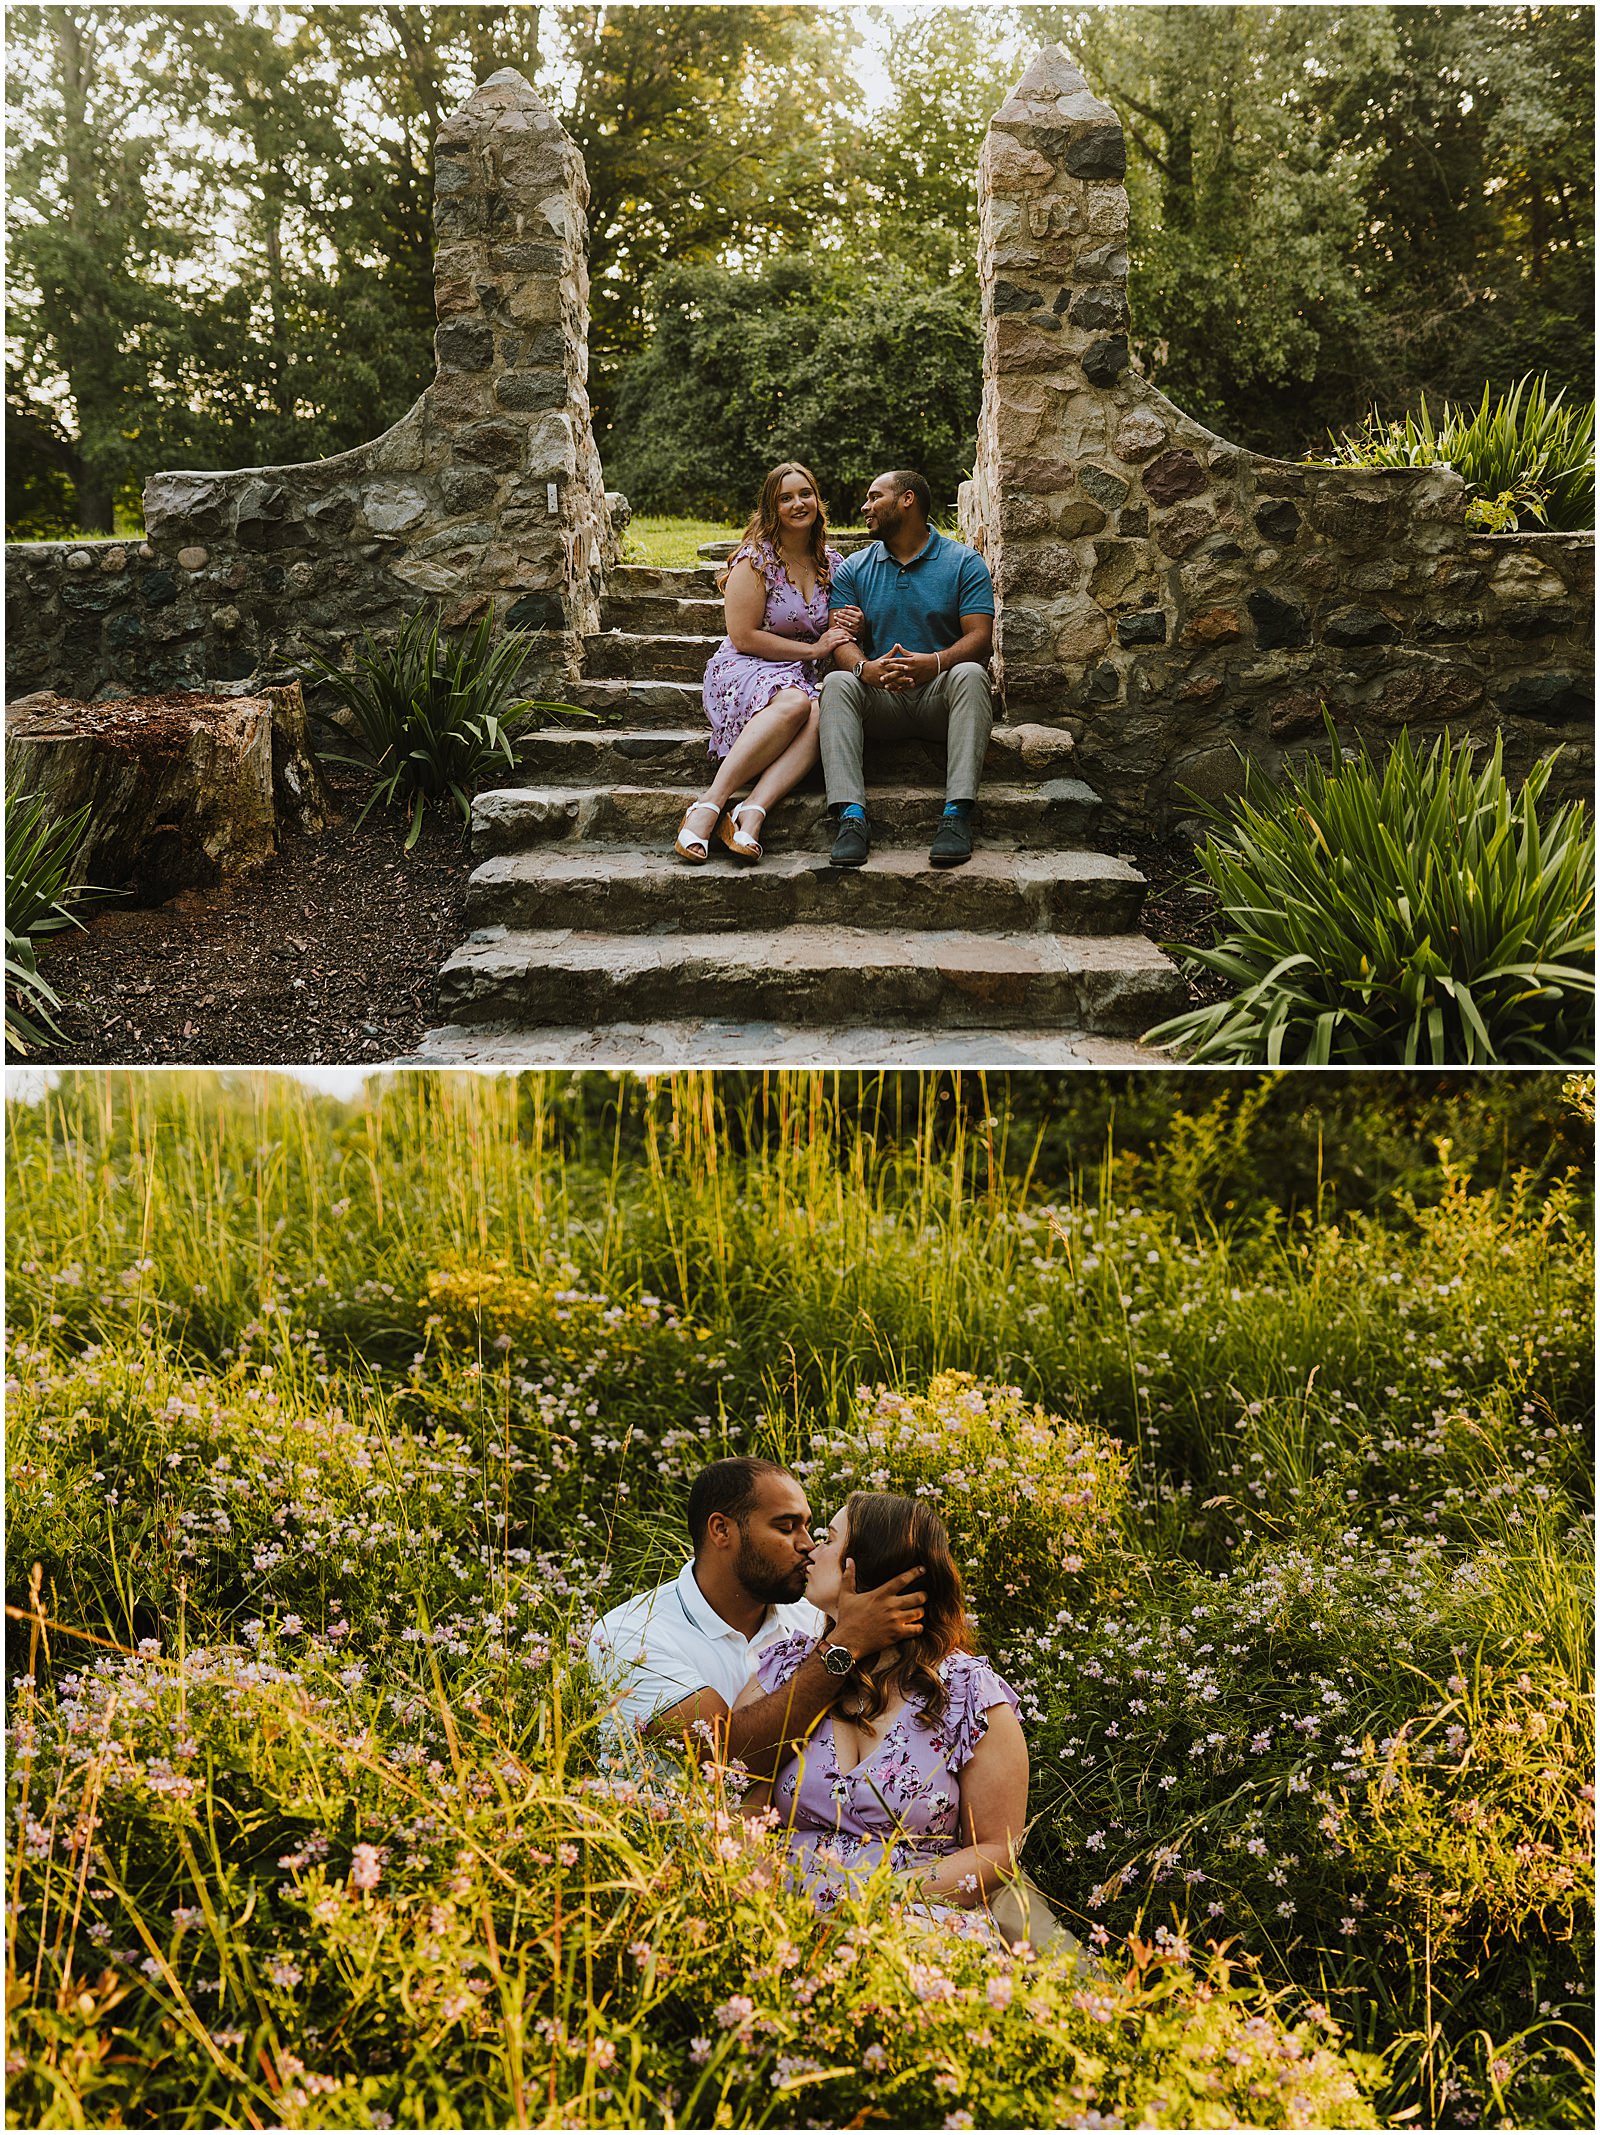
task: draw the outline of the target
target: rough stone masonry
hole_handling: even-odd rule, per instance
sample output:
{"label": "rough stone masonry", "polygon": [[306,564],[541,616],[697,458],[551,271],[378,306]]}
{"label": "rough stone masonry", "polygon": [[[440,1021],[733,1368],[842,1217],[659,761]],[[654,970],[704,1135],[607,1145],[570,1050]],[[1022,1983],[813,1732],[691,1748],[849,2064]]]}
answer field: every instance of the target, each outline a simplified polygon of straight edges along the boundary
{"label": "rough stone masonry", "polygon": [[999,680],[1009,717],[1070,724],[1084,774],[1128,827],[1154,827],[1186,812],[1182,788],[1218,799],[1241,784],[1240,752],[1275,772],[1287,747],[1322,741],[1325,702],[1346,742],[1363,735],[1375,751],[1406,725],[1420,743],[1447,729],[1488,739],[1501,730],[1512,775],[1560,744],[1559,789],[1587,795],[1593,779],[1593,534],[1474,535],[1463,526],[1464,486],[1451,469],[1369,470],[1287,464],[1236,448],[1184,414],[1133,370],[1129,341],[1127,204],[1123,128],[1061,48],[1043,49],[990,124],[980,163],[984,392],[974,479],[962,491],[963,534],[984,552],[996,579]]}
{"label": "rough stone masonry", "polygon": [[363,630],[390,632],[409,612],[437,600],[451,625],[473,620],[489,605],[504,624],[549,632],[531,678],[556,683],[576,672],[582,635],[593,631],[612,538],[587,397],[587,178],[578,148],[516,71],[493,74],[443,126],[435,146],[435,379],[404,417],[375,440],[317,463],[230,471],[158,473],[146,483],[144,541],[8,545],[7,697],[47,687],[86,698],[109,689],[171,690],[231,681],[288,679],[309,648],[333,658]]}
{"label": "rough stone masonry", "polygon": [[[1072,727],[1084,773],[1127,829],[1156,828],[1187,812],[1185,787],[1218,798],[1239,784],[1239,752],[1275,771],[1289,748],[1318,745],[1326,702],[1344,738],[1502,732],[1512,775],[1559,744],[1558,790],[1588,793],[1593,779],[1593,535],[1470,535],[1459,481],[1448,469],[1379,471],[1294,465],[1241,451],[1182,413],[1133,370],[1128,334],[1128,219],[1122,127],[1064,52],[1044,49],[992,122],[980,162],[984,393],[974,479],[963,491],[963,530],[986,554],[997,578],[997,669],[1009,718]],[[490,605],[503,622],[548,631],[532,686],[572,676],[615,548],[587,399],[586,175],[577,148],[520,75],[505,69],[485,82],[443,128],[436,149],[436,378],[410,412],[374,442],[308,466],[155,475],[146,486],[146,540],[9,545],[7,552],[7,697],[47,688],[75,696],[287,681],[310,648],[336,658],[364,627],[380,634],[432,599],[458,624]]]}

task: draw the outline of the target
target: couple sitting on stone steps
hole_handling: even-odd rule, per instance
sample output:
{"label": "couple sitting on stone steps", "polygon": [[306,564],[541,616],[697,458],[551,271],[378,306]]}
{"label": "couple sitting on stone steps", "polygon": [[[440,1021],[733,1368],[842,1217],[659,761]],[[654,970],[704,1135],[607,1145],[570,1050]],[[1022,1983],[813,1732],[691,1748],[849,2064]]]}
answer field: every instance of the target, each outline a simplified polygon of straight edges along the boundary
{"label": "couple sitting on stone steps", "polygon": [[972,853],[972,818],[993,716],[988,670],[994,611],[992,582],[981,556],[929,527],[930,491],[922,475],[905,470],[880,475],[870,486],[862,510],[873,543],[847,559],[827,545],[823,503],[811,472],[792,461],[771,470],[741,545],[717,581],[724,594],[727,634],[706,669],[703,693],[718,770],[709,788],[685,810],[674,851],[692,865],[706,862],[714,838],[738,861],[759,861],[764,817],[821,759],[835,832],[830,858],[838,866],[861,866],[871,847],[863,774],[864,740],[918,739],[943,744],[946,798],[928,856],[933,867],[957,866]]}

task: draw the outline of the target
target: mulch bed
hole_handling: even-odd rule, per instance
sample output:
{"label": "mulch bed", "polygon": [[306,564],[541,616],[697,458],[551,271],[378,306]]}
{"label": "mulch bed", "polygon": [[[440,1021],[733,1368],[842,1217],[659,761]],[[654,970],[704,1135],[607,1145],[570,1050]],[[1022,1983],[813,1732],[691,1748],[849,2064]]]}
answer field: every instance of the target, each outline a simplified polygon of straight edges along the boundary
{"label": "mulch bed", "polygon": [[[42,968],[63,999],[61,1043],[26,1056],[33,1065],[376,1064],[410,1053],[439,1018],[435,1007],[438,970],[465,935],[464,894],[472,858],[462,828],[455,820],[430,816],[412,853],[402,851],[403,816],[371,817],[359,831],[352,828],[360,796],[348,788],[339,794],[344,820],[316,837],[286,835],[274,859],[258,875],[214,890],[188,892],[159,909],[104,906],[87,918],[86,932],[66,932],[43,945]],[[1187,841],[1172,837],[1131,842],[1122,848],[1148,878],[1144,931],[1160,943],[1211,945],[1215,901],[1207,887],[1194,888],[1195,862]],[[1204,975],[1189,982],[1196,1005],[1226,997],[1227,987]]]}
{"label": "mulch bed", "polygon": [[439,969],[466,933],[462,905],[472,859],[460,819],[431,816],[411,853],[403,852],[405,816],[373,816],[354,830],[360,795],[341,790],[342,821],[317,836],[285,835],[274,858],[256,875],[210,891],[190,891],[156,910],[106,906],[86,918],[86,932],[65,932],[42,945],[41,969],[62,998],[61,1042],[27,1056],[30,1064],[376,1064],[410,1052],[433,1023]]}
{"label": "mulch bed", "polygon": [[[1197,864],[1193,846],[1179,835],[1134,841],[1121,848],[1150,883],[1142,910],[1142,929],[1153,940],[1181,958],[1182,946],[1213,947],[1219,909],[1216,896]],[[1230,997],[1227,983],[1211,973],[1192,966],[1188,978],[1191,1006],[1209,1005]]]}

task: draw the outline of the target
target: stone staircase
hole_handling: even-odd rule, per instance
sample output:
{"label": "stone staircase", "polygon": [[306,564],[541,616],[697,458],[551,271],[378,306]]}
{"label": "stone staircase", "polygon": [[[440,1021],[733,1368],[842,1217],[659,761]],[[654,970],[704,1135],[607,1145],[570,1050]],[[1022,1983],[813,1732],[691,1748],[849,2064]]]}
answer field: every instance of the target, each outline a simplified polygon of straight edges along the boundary
{"label": "stone staircase", "polygon": [[942,802],[942,762],[919,746],[875,750],[867,759],[873,855],[862,870],[834,870],[820,773],[771,816],[759,866],[738,866],[718,846],[704,868],[684,866],[670,850],[684,802],[711,774],[698,683],[724,624],[711,566],[690,569],[618,568],[571,700],[602,716],[594,724],[551,726],[526,735],[517,753],[524,783],[480,794],[473,810],[474,870],[467,893],[468,937],[440,974],[440,1012],[451,1020],[423,1040],[416,1062],[757,1065],[770,1063],[1052,1065],[1145,1058],[1131,1041],[1187,1000],[1182,978],[1138,928],[1145,881],[1131,865],[1093,849],[1101,802],[1073,773],[1071,737],[1054,727],[997,725],[990,743],[973,860],[952,871],[930,869],[925,855]]}

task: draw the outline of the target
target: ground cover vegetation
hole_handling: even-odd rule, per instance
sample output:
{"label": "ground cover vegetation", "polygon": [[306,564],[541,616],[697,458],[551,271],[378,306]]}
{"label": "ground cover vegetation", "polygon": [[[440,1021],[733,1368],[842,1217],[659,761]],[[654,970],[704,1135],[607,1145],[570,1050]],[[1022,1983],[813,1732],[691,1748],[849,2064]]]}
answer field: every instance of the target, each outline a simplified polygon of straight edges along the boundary
{"label": "ground cover vegetation", "polygon": [[1188,957],[1235,989],[1230,998],[1189,1009],[1148,1035],[1200,1061],[1235,1063],[1571,1063],[1594,1056],[1594,837],[1584,808],[1543,806],[1553,759],[1538,760],[1515,795],[1504,776],[1500,738],[1480,765],[1472,742],[1443,736],[1421,755],[1405,730],[1380,764],[1363,747],[1344,761],[1329,719],[1331,768],[1310,756],[1275,785],[1247,773],[1244,794],[1231,810],[1208,807],[1214,826],[1197,855],[1220,907],[1215,947],[1188,949]]}
{"label": "ground cover vegetation", "polygon": [[[514,64],[533,80],[583,148],[591,183],[592,386],[607,476],[644,511],[719,512],[731,484],[742,510],[755,464],[809,452],[837,512],[873,473],[906,459],[905,412],[919,389],[918,445],[950,503],[978,406],[975,166],[986,122],[1040,40],[1063,38],[1127,127],[1135,360],[1180,405],[1242,442],[1292,456],[1445,397],[1466,406],[1536,370],[1572,402],[1589,394],[1594,334],[1591,11],[1575,6],[920,8],[892,14],[799,6],[290,8],[65,5],[8,11],[7,523],[19,537],[130,526],[144,477],[161,466],[242,466],[312,458],[356,444],[401,414],[430,378],[432,141],[441,117],[497,66]],[[863,37],[875,21],[885,87],[868,101]],[[723,453],[714,468],[677,444],[689,428]],[[784,323],[803,303],[809,333]]]}
{"label": "ground cover vegetation", "polygon": [[[348,1107],[271,1076],[74,1076],[8,1111],[9,2109],[22,2125],[1592,2125],[1592,1077],[1177,1077],[391,1077]],[[763,1448],[795,1464],[824,1518],[854,1484],[935,1491],[971,1579],[982,1644],[1019,1687],[1033,1751],[1031,1869],[1114,1972],[1114,1985],[996,1959],[895,1918],[882,1889],[819,1924],[708,1787],[672,1804],[601,1769],[581,1642],[597,1609],[681,1562],[685,1480],[725,1448]]]}
{"label": "ground cover vegetation", "polygon": [[74,909],[92,894],[76,880],[73,862],[88,819],[87,806],[64,818],[52,816],[43,800],[8,781],[5,792],[5,1042],[8,1049],[25,1055],[61,1034],[55,1015],[62,1005],[57,992],[39,966],[39,949],[51,936],[79,924]]}

